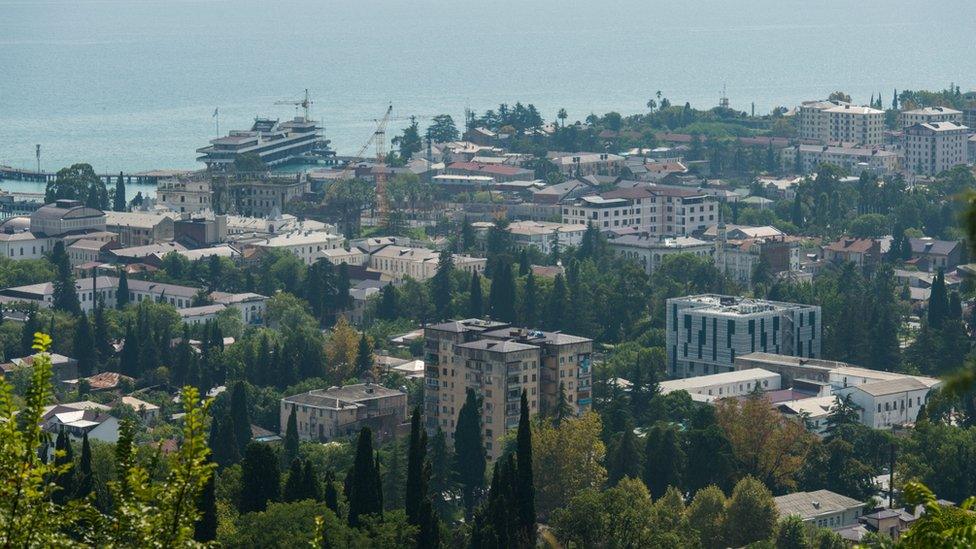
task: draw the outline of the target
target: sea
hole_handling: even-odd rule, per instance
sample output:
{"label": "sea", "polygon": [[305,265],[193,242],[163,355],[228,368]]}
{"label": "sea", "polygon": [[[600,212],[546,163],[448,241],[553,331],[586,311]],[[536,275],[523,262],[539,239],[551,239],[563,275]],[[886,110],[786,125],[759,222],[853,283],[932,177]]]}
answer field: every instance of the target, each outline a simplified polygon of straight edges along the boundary
{"label": "sea", "polygon": [[[0,164],[36,168],[35,145],[41,144],[41,168],[48,171],[83,161],[103,173],[200,168],[195,151],[220,131],[249,128],[255,115],[286,119],[296,114],[294,107],[275,103],[300,99],[307,87],[313,99],[312,116],[324,123],[326,136],[340,154],[355,154],[367,140],[388,105],[394,106],[390,137],[414,115],[423,127],[428,117],[446,112],[460,125],[468,108],[479,113],[503,103],[533,103],[549,121],[564,107],[572,121],[613,110],[626,115],[641,112],[658,91],[673,102],[706,108],[717,104],[724,91],[734,108],[762,113],[841,90],[860,103],[879,93],[888,105],[894,89],[941,89],[955,83],[965,91],[976,88],[976,1],[943,0],[932,6],[912,0],[493,0],[0,0]],[[40,185],[0,183],[0,188],[40,189]]]}

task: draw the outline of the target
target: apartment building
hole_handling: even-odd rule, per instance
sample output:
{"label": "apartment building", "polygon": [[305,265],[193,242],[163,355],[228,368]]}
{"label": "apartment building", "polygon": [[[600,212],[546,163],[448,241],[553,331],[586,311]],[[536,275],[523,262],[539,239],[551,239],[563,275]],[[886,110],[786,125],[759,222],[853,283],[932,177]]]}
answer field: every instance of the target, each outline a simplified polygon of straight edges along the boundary
{"label": "apartment building", "polygon": [[124,247],[144,246],[174,239],[174,220],[175,214],[160,214],[144,212],[121,212],[107,211],[105,214],[106,230],[117,234],[119,243]]}
{"label": "apartment building", "polygon": [[262,249],[275,249],[287,251],[300,259],[307,265],[311,265],[318,257],[317,253],[327,250],[340,248],[344,240],[342,236],[322,231],[295,231],[270,237],[247,243],[252,247]]}
{"label": "apartment building", "polygon": [[789,303],[710,294],[699,295],[668,299],[666,305],[666,341],[669,373],[674,377],[690,377],[732,371],[737,356],[760,351],[814,358],[819,356],[821,347],[821,307]]}
{"label": "apartment building", "polygon": [[400,391],[369,383],[314,390],[282,398],[280,402],[280,435],[285,436],[291,411],[295,412],[299,439],[326,442],[337,438],[354,436],[365,426],[369,426],[380,440],[389,440],[395,435],[397,426],[405,422],[407,415],[407,395]]}
{"label": "apartment building", "polygon": [[156,204],[177,212],[197,213],[213,209],[211,181],[209,177],[189,178],[162,179],[157,186]]}
{"label": "apartment building", "polygon": [[488,320],[469,319],[428,326],[425,330],[425,397],[427,429],[434,430],[441,428],[451,441],[458,414],[465,401],[467,389],[472,388],[482,399],[482,423],[485,446],[490,459],[498,457],[502,450],[502,439],[507,431],[518,424],[522,390],[526,392],[531,414],[552,410],[563,390],[567,401],[579,414],[591,407],[591,364],[592,340],[571,335],[510,327],[506,324]]}
{"label": "apartment building", "polygon": [[784,235],[753,237],[747,236],[750,232],[756,234],[764,234],[763,230],[746,231],[736,228],[732,231],[737,238],[732,239],[728,238],[729,231],[723,221],[716,228],[716,239],[714,245],[715,264],[717,268],[738,283],[747,286],[751,285],[756,266],[762,261],[766,262],[770,274],[775,275],[782,273],[796,272],[800,270],[800,242],[798,238]]}
{"label": "apartment building", "polygon": [[579,246],[586,230],[586,226],[575,224],[558,223],[539,221],[514,221],[508,225],[507,230],[512,236],[513,244],[519,248],[531,246],[535,246],[539,251],[545,254],[550,254],[554,247],[563,248],[570,246]]}
{"label": "apartment building", "polygon": [[660,235],[652,236],[646,233],[620,236],[608,241],[608,249],[612,252],[639,263],[647,274],[653,274],[661,265],[667,256],[690,253],[699,257],[711,257],[714,251],[714,247],[711,243],[689,236],[667,237]]}
{"label": "apartment building", "polygon": [[966,164],[968,156],[968,128],[955,122],[935,122],[917,124],[904,128],[904,168],[918,175],[934,176],[955,166]]}
{"label": "apartment building", "polygon": [[883,141],[884,122],[885,116],[884,111],[864,106],[859,106],[840,101],[809,101],[801,104],[797,111],[799,135],[801,139],[815,141],[822,143],[847,143],[865,146],[881,145]]}
{"label": "apartment building", "polygon": [[897,153],[877,148],[817,145],[809,145],[801,144],[783,150],[781,158],[784,169],[791,170],[797,170],[804,174],[814,173],[821,164],[834,164],[855,175],[867,171],[883,177],[897,172],[899,168],[899,158]]}
{"label": "apartment building", "polygon": [[571,177],[582,177],[592,175],[606,175],[617,176],[624,164],[625,158],[619,155],[608,153],[597,153],[579,152],[577,153],[550,153],[549,159],[559,170],[562,174]]}
{"label": "apartment building", "polygon": [[900,124],[902,128],[906,128],[918,124],[945,122],[953,122],[959,124],[963,123],[963,112],[946,107],[936,106],[905,111],[900,114]]}
{"label": "apartment building", "polygon": [[717,221],[719,207],[716,199],[697,190],[666,187],[633,187],[616,189],[599,195],[584,196],[562,207],[563,223],[583,225],[592,224],[603,231],[637,226],[640,232],[646,232],[652,235],[685,236],[704,231],[711,224]]}
{"label": "apartment building", "polygon": [[310,190],[310,183],[307,177],[299,174],[294,177],[272,177],[249,180],[232,180],[227,183],[227,190],[232,201],[234,209],[246,216],[265,217],[282,213],[287,203],[302,196]]}
{"label": "apartment building", "polygon": [[[421,281],[431,278],[436,274],[440,253],[426,248],[417,248],[391,245],[387,245],[372,253],[369,258],[368,267],[372,270],[377,271],[388,279],[398,281],[408,277]],[[486,264],[486,259],[459,254],[453,254],[454,268],[468,273],[483,272]]]}

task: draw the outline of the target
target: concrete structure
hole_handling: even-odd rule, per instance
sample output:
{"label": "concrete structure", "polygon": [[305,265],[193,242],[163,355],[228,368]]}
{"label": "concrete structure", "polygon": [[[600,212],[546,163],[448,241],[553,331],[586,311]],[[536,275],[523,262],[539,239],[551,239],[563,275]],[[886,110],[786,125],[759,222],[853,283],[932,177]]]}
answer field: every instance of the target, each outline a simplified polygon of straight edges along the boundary
{"label": "concrete structure", "polygon": [[836,165],[853,174],[858,175],[865,171],[881,176],[887,176],[896,173],[899,169],[899,156],[894,152],[875,147],[870,148],[860,147],[815,145],[800,144],[783,150],[781,158],[784,169],[789,170],[797,170],[802,174],[811,174],[822,164],[831,164]]}
{"label": "concrete structure", "polygon": [[267,297],[253,292],[236,293],[218,292],[211,292],[210,297],[216,305],[221,305],[225,307],[237,309],[241,315],[241,319],[245,326],[253,324],[263,324],[266,310]]}
{"label": "concrete structure", "polygon": [[700,402],[711,402],[724,398],[746,396],[757,390],[764,391],[772,391],[781,389],[781,377],[776,373],[757,368],[753,369],[726,372],[681,379],[664,381],[659,383],[660,391],[663,395],[678,391],[686,391],[691,395],[693,400]]}
{"label": "concrete structure", "polygon": [[47,406],[42,416],[41,428],[54,436],[62,429],[74,440],[81,440],[87,432],[89,440],[96,440],[109,443],[117,443],[119,436],[119,420],[108,413],[110,407],[89,401]]}
{"label": "concrete structure", "polygon": [[317,253],[327,250],[340,248],[344,240],[342,236],[327,232],[315,231],[296,231],[266,238],[249,244],[253,247],[267,249],[277,249],[290,252],[300,259],[307,265],[312,264],[317,257]]}
{"label": "concrete structure", "polygon": [[[372,254],[369,260],[369,268],[380,273],[388,279],[398,281],[408,276],[419,281],[427,280],[436,274],[440,253],[426,248],[413,248],[389,245],[382,248]],[[454,269],[469,273],[476,272],[483,273],[486,263],[486,259],[457,254],[453,254]]]}
{"label": "concrete structure", "polygon": [[116,233],[118,237],[118,242],[124,247],[132,247],[149,245],[174,239],[174,214],[160,214],[144,212],[118,212],[110,211],[105,213],[106,230]]}
{"label": "concrete structure", "polygon": [[[51,363],[53,379],[60,382],[70,379],[74,379],[78,377],[77,360],[66,356],[55,353],[48,353]],[[9,361],[0,365],[0,376],[5,377],[12,372],[21,368],[31,368],[38,355],[34,354],[29,356],[8,359]]]}
{"label": "concrete structure", "polygon": [[521,392],[526,391],[531,413],[551,410],[559,397],[561,386],[575,412],[582,413],[591,407],[591,364],[592,340],[572,335],[513,328],[503,323],[486,320],[469,319],[427,326],[425,330],[425,401],[428,432],[441,427],[451,441],[459,411],[465,400],[467,389],[472,389],[483,399],[482,418],[484,442],[490,459],[495,459],[503,450],[501,440],[507,431],[518,424]]}
{"label": "concrete structure", "polygon": [[880,239],[845,237],[822,247],[822,255],[824,259],[837,263],[851,262],[860,267],[868,267],[880,263],[890,244]]}
{"label": "concrete structure", "polygon": [[624,163],[625,157],[609,153],[596,153],[579,152],[575,153],[549,153],[549,159],[559,170],[562,174],[571,177],[579,177],[591,175],[618,175]]}
{"label": "concrete structure", "polygon": [[968,146],[969,128],[954,122],[934,122],[908,126],[904,131],[904,168],[918,175],[934,176],[955,166],[967,164],[968,156]]}
{"label": "concrete structure", "polygon": [[827,116],[824,114],[826,110],[839,106],[844,105],[849,103],[834,100],[828,101],[821,101],[808,101],[801,103],[796,112],[797,120],[798,137],[803,140],[825,142],[829,139],[828,123]]}
{"label": "concrete structure", "polygon": [[905,111],[900,114],[900,127],[905,128],[918,124],[926,124],[942,122],[953,122],[959,124],[963,124],[963,112],[946,107],[934,106]]}
{"label": "concrete structure", "polygon": [[625,235],[608,240],[608,250],[638,262],[647,274],[653,274],[668,256],[688,253],[700,257],[711,258],[714,250],[713,245],[707,242],[693,237],[683,236],[676,237],[654,236],[645,233],[633,235]]}
{"label": "concrete structure", "polygon": [[100,261],[101,257],[102,251],[108,245],[101,241],[85,239],[79,239],[66,247],[66,252],[69,258],[70,264],[74,267],[88,263]]}
{"label": "concrete structure", "polygon": [[700,295],[668,299],[666,305],[666,351],[668,355],[668,371],[674,377],[690,377],[732,371],[736,357],[758,351],[764,351],[812,358],[819,356],[821,344],[821,307],[789,303],[750,299],[739,297],[704,294]]}
{"label": "concrete structure", "polygon": [[355,436],[363,426],[369,426],[380,440],[387,440],[395,435],[397,426],[403,423],[407,416],[407,394],[370,383],[315,390],[282,398],[280,408],[280,434],[285,435],[290,414],[295,410],[299,437],[302,440],[328,441],[337,438]]}
{"label": "concrete structure", "polygon": [[157,186],[156,203],[175,212],[197,213],[212,209],[212,196],[211,181],[209,177],[188,177],[160,180]]}
{"label": "concrete structure", "polygon": [[495,185],[495,180],[492,176],[476,175],[463,175],[457,174],[451,175],[443,174],[432,177],[432,183],[436,186],[437,190],[445,191],[450,193],[471,192],[490,189]]}
{"label": "concrete structure", "polygon": [[459,175],[482,176],[491,177],[496,182],[504,182],[534,179],[535,175],[533,170],[502,164],[489,164],[470,162],[456,162],[448,165],[445,170],[444,175]]}
{"label": "concrete structure", "polygon": [[696,190],[665,187],[641,187],[621,188],[598,195],[584,196],[570,204],[563,204],[562,217],[564,223],[584,225],[592,224],[602,231],[636,226],[639,231],[654,235],[670,235],[687,236],[703,231],[718,220],[718,201],[714,198]]}
{"label": "concrete structure", "polygon": [[803,398],[776,403],[777,409],[786,416],[802,422],[811,432],[822,435],[827,425],[827,419],[832,411],[837,405],[837,397],[832,395]]}
{"label": "concrete structure", "polygon": [[290,201],[300,197],[311,190],[308,178],[301,175],[297,175],[293,177],[272,177],[239,181],[235,180],[228,182],[227,189],[238,212],[246,216],[265,217],[283,212]]}
{"label": "concrete structure", "polygon": [[[782,235],[729,239],[727,227],[721,221],[718,226],[713,255],[716,267],[736,282],[745,286],[751,286],[757,266],[764,261],[771,276],[776,276],[786,273],[794,273],[800,271],[800,243],[799,238]],[[750,231],[745,231],[740,228],[734,230],[735,236],[742,236],[750,232],[762,234],[767,231],[760,227]]]}
{"label": "concrete structure", "polygon": [[816,381],[822,383],[831,383],[831,371],[840,368],[849,367],[848,363],[820,359],[761,352],[755,352],[735,357],[734,366],[736,370],[745,370],[759,368],[775,372],[782,376],[784,386],[792,386],[795,380],[802,379]]}
{"label": "concrete structure", "polygon": [[908,238],[912,254],[912,258],[918,268],[930,272],[934,272],[941,269],[945,272],[953,271],[960,263],[963,255],[963,243],[959,241],[936,240],[929,237],[921,238]]}
{"label": "concrete structure", "polygon": [[897,379],[873,381],[836,390],[836,394],[841,397],[849,396],[858,409],[861,421],[865,425],[878,429],[914,424],[920,409],[926,402],[932,388],[941,384],[930,385],[914,376],[903,376]]}
{"label": "concrete structure", "polygon": [[885,112],[865,106],[857,106],[841,101],[811,101],[802,103],[797,111],[799,138],[824,143],[849,143],[869,146],[882,144]]}
{"label": "concrete structure", "polygon": [[572,224],[532,221],[514,221],[509,224],[507,229],[512,236],[513,243],[519,247],[535,246],[544,254],[549,254],[554,247],[563,248],[570,246],[576,247],[580,245],[587,226]]}
{"label": "concrete structure", "polygon": [[39,259],[43,257],[46,252],[50,251],[56,239],[51,238],[25,230],[14,231],[13,227],[7,232],[0,233],[0,256],[16,260],[25,259]]}
{"label": "concrete structure", "polygon": [[857,524],[858,518],[863,514],[865,503],[827,490],[818,490],[810,492],[795,492],[773,498],[780,517],[797,516],[804,522],[819,527],[837,529]]}

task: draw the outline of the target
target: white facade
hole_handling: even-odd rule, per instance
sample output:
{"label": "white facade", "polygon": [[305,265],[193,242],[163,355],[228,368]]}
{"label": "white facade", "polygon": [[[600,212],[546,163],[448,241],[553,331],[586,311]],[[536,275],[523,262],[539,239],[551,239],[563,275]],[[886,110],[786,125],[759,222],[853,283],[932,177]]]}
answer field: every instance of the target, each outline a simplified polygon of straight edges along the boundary
{"label": "white facade", "polygon": [[879,145],[883,142],[884,120],[884,112],[874,108],[853,105],[842,101],[809,101],[800,105],[797,115],[799,135],[801,139],[827,143],[842,142],[866,146]]}
{"label": "white facade", "polygon": [[569,246],[579,246],[586,229],[586,225],[530,221],[515,221],[510,223],[507,229],[510,233],[516,246],[521,247],[534,246],[545,254],[549,254],[555,246],[562,248]]}
{"label": "white facade", "polygon": [[896,153],[878,148],[850,147],[844,147],[820,145],[798,145],[783,150],[781,159],[785,169],[792,170],[797,167],[800,173],[813,173],[822,164],[834,164],[844,169],[850,173],[859,175],[863,170],[882,176],[893,174],[899,169],[899,158]]}
{"label": "white facade", "polygon": [[735,357],[758,351],[814,358],[820,356],[821,340],[821,307],[709,294],[700,295],[668,299],[666,305],[666,351],[668,355],[668,372],[673,377],[691,377],[733,371]]}
{"label": "white facade", "polygon": [[0,256],[6,257],[14,260],[29,259],[41,259],[46,252],[50,251],[53,246],[54,239],[47,238],[27,231],[12,233],[0,233]]}
{"label": "white facade", "polygon": [[[388,245],[373,253],[369,260],[369,268],[380,273],[389,279],[398,281],[408,277],[421,281],[431,278],[436,274],[440,252],[424,248],[414,248]],[[486,264],[486,260],[465,255],[453,254],[454,269],[469,273],[476,272],[483,273]]]}
{"label": "white facade", "polygon": [[858,409],[861,421],[864,425],[878,429],[888,428],[898,425],[913,424],[921,408],[927,401],[928,395],[932,388],[925,383],[911,376],[904,376],[899,379],[872,382],[850,387],[836,391],[837,395],[841,397],[849,396]]}
{"label": "white facade", "polygon": [[564,223],[582,225],[592,224],[602,231],[638,226],[640,231],[651,235],[686,236],[706,229],[718,220],[718,201],[713,197],[692,190],[661,188],[633,188],[611,191],[602,195],[585,196],[571,204],[563,204],[562,217]]}
{"label": "white facade", "polygon": [[627,235],[615,238],[608,241],[609,250],[639,263],[647,274],[651,274],[659,268],[667,256],[689,253],[699,257],[711,258],[714,251],[713,244],[691,237],[675,237],[653,236],[643,235]]}
{"label": "white facade", "polygon": [[318,257],[317,253],[327,250],[340,248],[344,240],[342,236],[326,232],[312,231],[297,231],[275,236],[250,244],[258,248],[285,250],[295,255],[307,265],[311,265]]}
{"label": "white facade", "polygon": [[660,392],[664,394],[679,391],[687,391],[694,400],[702,402],[712,402],[718,399],[750,395],[757,388],[761,391],[771,391],[781,389],[781,377],[778,373],[756,368],[751,369],[727,372],[688,378],[659,382]]}
{"label": "white facade", "polygon": [[902,112],[900,116],[901,127],[904,128],[918,124],[945,122],[953,122],[959,124],[963,124],[963,112],[946,107],[935,106],[937,107],[929,107]]}
{"label": "white facade", "polygon": [[968,151],[967,144],[969,128],[953,122],[936,122],[932,123],[917,124],[906,128],[904,132],[905,143],[904,148],[905,159],[904,168],[916,174],[934,176],[957,165],[961,165],[967,163]]}
{"label": "white facade", "polygon": [[173,178],[159,181],[157,188],[157,204],[168,208],[176,212],[181,212],[197,213],[212,209],[212,197],[210,178],[194,179],[183,179]]}

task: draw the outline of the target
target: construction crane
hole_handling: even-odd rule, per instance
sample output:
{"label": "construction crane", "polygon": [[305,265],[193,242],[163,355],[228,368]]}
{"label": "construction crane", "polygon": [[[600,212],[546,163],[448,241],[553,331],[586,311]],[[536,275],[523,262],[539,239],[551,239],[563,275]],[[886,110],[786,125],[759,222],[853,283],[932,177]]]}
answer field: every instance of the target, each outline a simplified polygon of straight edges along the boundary
{"label": "construction crane", "polygon": [[310,108],[313,103],[310,99],[307,87],[304,91],[304,98],[299,100],[288,100],[276,101],[274,105],[291,105],[297,108],[302,108],[304,112],[304,117],[305,121],[310,121]]}

